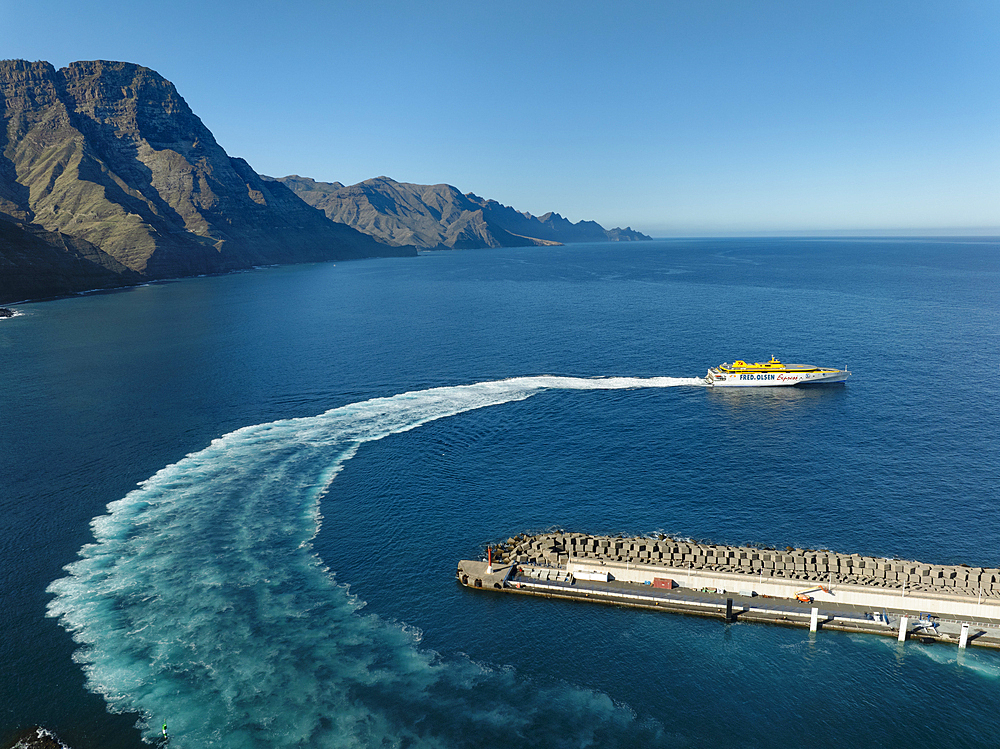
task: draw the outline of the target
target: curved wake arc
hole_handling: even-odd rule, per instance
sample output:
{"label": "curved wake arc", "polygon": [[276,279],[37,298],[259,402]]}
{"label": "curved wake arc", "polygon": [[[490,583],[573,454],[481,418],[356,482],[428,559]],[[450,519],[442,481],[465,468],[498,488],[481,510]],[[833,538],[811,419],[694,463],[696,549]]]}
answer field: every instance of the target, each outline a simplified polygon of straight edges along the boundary
{"label": "curved wake arc", "polygon": [[343,406],[314,417],[285,420],[238,429],[158,472],[91,522],[95,539],[48,589],[54,596],[48,610],[74,637],[90,689],[103,695],[113,712],[138,712],[150,725],[143,725],[144,740],[156,740],[158,721],[169,717],[173,747],[341,747],[370,745],[459,746],[486,735],[510,742],[609,746],[656,742],[657,728],[640,723],[602,694],[566,687],[540,695],[510,673],[494,673],[465,660],[445,661],[419,648],[412,632],[357,611],[363,604],[340,585],[310,547],[319,526],[320,495],[362,444],[451,415],[519,400],[549,389],[600,390],[703,385],[701,378],[582,378],[541,376],[428,389]]}

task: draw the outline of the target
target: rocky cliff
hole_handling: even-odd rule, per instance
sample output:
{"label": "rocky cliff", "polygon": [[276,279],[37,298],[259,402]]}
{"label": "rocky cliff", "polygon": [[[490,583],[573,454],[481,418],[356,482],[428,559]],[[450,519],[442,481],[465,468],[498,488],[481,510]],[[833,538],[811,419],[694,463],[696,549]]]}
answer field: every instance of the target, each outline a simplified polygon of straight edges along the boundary
{"label": "rocky cliff", "polygon": [[[335,223],[300,199],[283,184],[262,179],[244,160],[230,157],[169,82],[154,71],[131,63],[98,61],[77,62],[57,71],[49,62],[0,61],[0,243],[0,301],[22,298],[18,289],[37,289],[32,295],[93,283],[98,287],[149,279],[226,271],[261,264],[305,262],[415,253],[400,242],[387,246],[358,231]],[[49,288],[45,275],[67,281]]]}
{"label": "rocky cliff", "polygon": [[349,186],[337,182],[325,183],[294,175],[278,179],[308,203],[322,210],[330,219],[353,227],[389,244],[411,244],[426,248],[462,248],[558,244],[580,242],[647,240],[651,238],[629,228],[606,230],[598,223],[591,221],[570,222],[555,212],[536,217],[471,193],[464,194],[447,184],[427,185],[400,183],[386,177],[380,177]]}
{"label": "rocky cliff", "polygon": [[36,224],[11,221],[0,218],[0,301],[7,302],[63,295],[89,290],[122,287],[141,282],[142,276],[124,266],[109,255],[85,240],[46,230]]}

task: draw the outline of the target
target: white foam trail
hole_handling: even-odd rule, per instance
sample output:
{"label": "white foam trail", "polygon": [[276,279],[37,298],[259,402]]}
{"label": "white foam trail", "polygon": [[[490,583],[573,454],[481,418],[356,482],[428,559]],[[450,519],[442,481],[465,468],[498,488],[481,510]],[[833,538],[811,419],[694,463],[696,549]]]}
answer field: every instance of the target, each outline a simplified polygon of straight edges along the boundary
{"label": "white foam trail", "polygon": [[19,740],[11,746],[11,749],[27,749],[31,747],[46,746],[56,745],[62,749],[70,749],[67,745],[60,741],[56,735],[43,727],[35,727],[33,736],[30,734]]}
{"label": "white foam trail", "polygon": [[915,652],[939,664],[946,665],[953,665],[965,668],[982,677],[995,680],[1000,678],[1000,669],[993,658],[984,658],[982,654],[970,649],[963,650],[952,646],[947,647],[933,646],[914,647]]}
{"label": "white foam trail", "polygon": [[604,695],[567,687],[540,691],[508,672],[496,674],[466,661],[442,662],[435,654],[420,649],[413,632],[358,611],[362,604],[348,593],[310,549],[318,528],[320,494],[361,444],[466,411],[521,400],[546,389],[604,390],[704,384],[700,378],[583,378],[540,376],[423,390],[347,405],[314,417],[280,421],[238,429],[155,474],[91,522],[95,539],[48,589],[55,595],[48,608],[81,646],[77,652],[91,689],[103,695],[112,710],[143,715],[145,740],[155,741],[161,720],[169,720],[173,747],[241,747],[467,746],[489,735],[501,743],[621,746],[657,743],[658,729],[638,722]]}
{"label": "white foam trail", "polygon": [[[995,662],[991,653],[983,653],[971,648],[963,650],[952,645],[911,643],[906,645],[906,654],[911,657],[922,657],[944,666],[952,666],[964,668],[981,677],[993,680],[1000,679],[1000,667]],[[856,642],[893,650],[898,653],[903,646],[896,642],[894,638],[876,638],[866,635],[852,635],[851,639]]]}

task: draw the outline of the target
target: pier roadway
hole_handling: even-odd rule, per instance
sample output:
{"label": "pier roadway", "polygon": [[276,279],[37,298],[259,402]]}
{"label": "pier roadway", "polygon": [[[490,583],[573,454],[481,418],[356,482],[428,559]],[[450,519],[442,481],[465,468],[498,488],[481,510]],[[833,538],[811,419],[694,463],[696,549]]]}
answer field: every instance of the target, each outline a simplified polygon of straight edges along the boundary
{"label": "pier roadway", "polygon": [[[928,610],[924,596],[890,595],[886,602],[884,591],[851,590],[859,586],[839,586],[809,592],[812,602],[795,601],[794,590],[810,587],[798,581],[786,581],[772,589],[767,584],[741,576],[618,562],[595,566],[592,560],[572,560],[562,565],[505,563],[490,565],[482,561],[462,560],[457,569],[458,580],[469,588],[649,609],[718,618],[730,621],[746,621],[863,633],[932,642],[1000,648],[1000,616],[960,616],[948,611],[947,599],[936,601],[936,608]],[[608,576],[608,580],[579,579],[575,573],[587,575],[598,571]],[[655,579],[671,579],[676,587],[668,589],[650,584]],[[875,593],[869,601],[863,594]]]}
{"label": "pier roadway", "polygon": [[832,583],[828,580],[785,579],[717,570],[681,568],[623,562],[597,562],[573,558],[565,564],[567,573],[606,572],[615,581],[642,585],[656,578],[669,578],[679,587],[691,589],[713,588],[730,592],[746,592],[775,599],[795,599],[797,594],[802,593],[813,599],[813,606],[825,607],[835,605],[839,611],[845,606],[854,606],[858,611],[871,612],[892,611],[911,616],[923,614],[966,621],[1000,621],[1000,603],[996,598],[980,599],[927,590],[911,591],[851,583]]}

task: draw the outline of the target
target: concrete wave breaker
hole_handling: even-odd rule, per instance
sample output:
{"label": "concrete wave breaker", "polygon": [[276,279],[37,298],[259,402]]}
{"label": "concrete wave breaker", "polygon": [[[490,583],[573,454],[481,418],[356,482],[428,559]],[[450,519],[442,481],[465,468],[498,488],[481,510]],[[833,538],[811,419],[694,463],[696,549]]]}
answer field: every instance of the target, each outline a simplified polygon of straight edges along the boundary
{"label": "concrete wave breaker", "polygon": [[1000,569],[932,564],[788,547],[784,550],[699,543],[662,536],[632,538],[557,532],[521,534],[489,548],[487,560],[461,560],[456,573],[460,583],[471,588],[592,601],[743,620],[843,630],[956,643],[1000,648]]}

